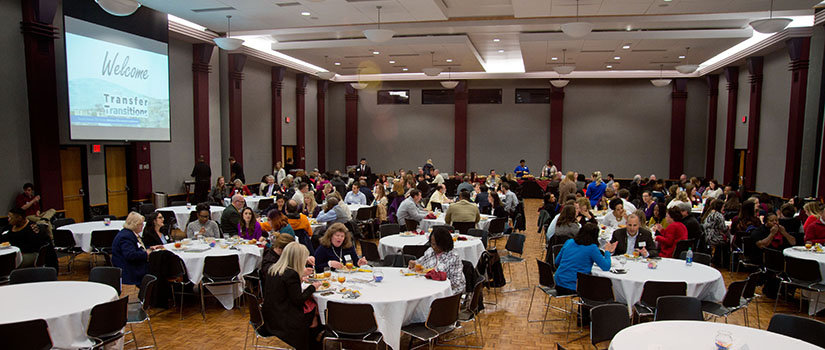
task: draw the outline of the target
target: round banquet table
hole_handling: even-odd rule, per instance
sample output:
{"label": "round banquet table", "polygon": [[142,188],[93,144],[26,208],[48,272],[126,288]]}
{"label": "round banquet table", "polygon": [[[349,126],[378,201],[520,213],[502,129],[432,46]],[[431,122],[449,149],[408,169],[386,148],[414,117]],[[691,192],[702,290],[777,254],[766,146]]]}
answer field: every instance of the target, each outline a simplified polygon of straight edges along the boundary
{"label": "round banquet table", "polygon": [[0,247],[0,255],[13,254],[17,255],[16,256],[15,261],[15,267],[19,265],[22,261],[22,254],[19,248],[15,246],[11,246],[5,247]]}
{"label": "round banquet table", "polygon": [[[386,256],[392,254],[399,254],[405,245],[423,245],[428,243],[428,235],[403,236],[399,234],[395,234],[380,238],[378,247],[380,256],[382,259]],[[454,242],[454,250],[462,260],[467,260],[475,265],[478,261],[485,248],[480,238],[466,235],[461,235],[468,238],[466,241],[458,240]]]}
{"label": "round banquet table", "polygon": [[[338,302],[348,303],[369,304],[373,306],[378,329],[383,334],[385,343],[395,350],[400,349],[401,329],[403,325],[425,321],[429,313],[429,307],[433,300],[452,295],[450,281],[433,281],[420,276],[404,276],[399,268],[386,268],[376,268],[384,273],[383,281],[379,283],[359,283],[348,281],[354,278],[368,280],[372,278],[371,273],[361,273],[345,274],[348,280],[344,283],[345,287],[361,291],[361,297],[354,299],[345,299],[342,294],[337,293],[325,296],[318,291],[314,295],[322,322],[325,322],[325,313],[327,301],[332,300]],[[331,287],[340,289],[342,285],[334,281]]]}
{"label": "round banquet table", "polygon": [[822,349],[814,345],[794,338],[760,329],[729,324],[712,322],[692,321],[658,321],[642,323],[624,329],[615,335],[609,346],[609,350],[679,350],[716,349],[715,342],[717,332],[724,331],[731,333],[733,341],[732,349],[766,350],[787,349],[801,350],[810,349]]}
{"label": "round banquet table", "polygon": [[[273,198],[274,199],[276,197],[270,197],[254,195],[255,196],[245,196],[243,197],[245,201],[246,206],[251,208],[253,211],[257,211],[258,203],[261,199],[269,198]],[[228,198],[224,198],[224,202],[225,206],[231,205],[231,197],[226,197]]]}
{"label": "round banquet table", "polygon": [[[419,224],[419,229],[424,231],[428,231],[432,226],[441,225],[446,225],[445,218],[446,213],[439,213],[436,219],[423,219]],[[481,218],[476,227],[483,230],[488,230],[490,223],[495,217],[491,215],[481,214]]]}
{"label": "round banquet table", "polygon": [[112,220],[109,226],[106,226],[103,221],[93,221],[73,224],[62,226],[58,229],[65,229],[71,231],[74,237],[76,243],[76,247],[80,247],[85,252],[91,252],[91,248],[90,244],[92,231],[101,230],[121,230],[125,221],[119,220]]}
{"label": "round banquet table", "polygon": [[[825,253],[817,253],[811,250],[804,249],[804,246],[793,246],[795,247],[790,247],[783,250],[783,255],[786,256],[801,259],[817,261],[819,265],[820,276],[825,276]],[[812,292],[804,290],[800,292],[807,297],[812,298],[809,304],[809,315],[812,315],[821,310],[825,309],[825,293],[821,294],[819,304],[815,303],[816,294]]]}
{"label": "round banquet table", "polygon": [[[726,291],[724,281],[720,272],[712,267],[693,262],[692,266],[686,266],[684,260],[664,258],[658,261],[657,269],[649,269],[644,259],[632,262],[629,258],[625,268],[628,272],[624,274],[616,274],[609,271],[604,271],[594,265],[591,274],[611,278],[615,299],[620,302],[624,302],[630,307],[640,299],[645,281],[683,281],[687,283],[687,296],[695,297],[701,300],[718,301],[722,300]],[[620,268],[617,258],[613,257],[611,268]]]}
{"label": "round banquet table", "polygon": [[[178,256],[183,260],[189,280],[195,284],[200,283],[203,276],[203,269],[206,256],[216,256],[235,255],[239,257],[240,277],[254,271],[261,263],[264,248],[259,247],[255,245],[241,244],[236,245],[232,248],[223,249],[218,245],[212,249],[205,243],[195,241],[186,245],[180,249],[174,249],[174,243],[164,245],[164,248],[172,252]],[[219,286],[208,286],[207,289],[212,292],[225,308],[229,310],[234,306],[234,300],[231,295],[233,286],[225,285]],[[241,296],[242,286],[235,285],[235,296]]]}
{"label": "round banquet table", "polygon": [[[176,218],[177,223],[177,227],[182,230],[185,230],[185,224],[189,221],[190,213],[194,211],[197,206],[193,205],[189,208],[186,206],[170,206],[156,209],[156,211],[165,210],[173,212]],[[224,209],[224,207],[218,206],[210,206],[211,219],[220,224],[220,219]]]}
{"label": "round banquet table", "polygon": [[117,291],[110,286],[101,283],[77,281],[55,281],[53,282],[41,282],[11,285],[0,287],[0,300],[4,300],[7,306],[0,314],[0,324],[42,319],[46,320],[54,348],[67,349],[74,349],[88,347],[93,344],[86,336],[86,327],[88,323],[91,309],[96,305],[118,299]]}

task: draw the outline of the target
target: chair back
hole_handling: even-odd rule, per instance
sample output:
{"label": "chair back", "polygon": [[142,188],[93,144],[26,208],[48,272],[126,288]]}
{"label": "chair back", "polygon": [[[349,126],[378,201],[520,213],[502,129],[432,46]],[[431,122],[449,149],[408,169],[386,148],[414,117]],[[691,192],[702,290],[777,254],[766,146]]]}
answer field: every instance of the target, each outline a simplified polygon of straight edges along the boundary
{"label": "chair back", "polygon": [[537,259],[536,260],[538,266],[539,278],[539,285],[546,287],[553,288],[555,287],[554,275],[552,266],[548,263]]}
{"label": "chair back", "polygon": [[261,310],[260,302],[256,296],[244,290],[244,301],[247,305],[250,319],[250,323],[256,330],[262,326],[264,322]]}
{"label": "chair back", "polygon": [[108,218],[108,219],[112,220],[116,220],[117,218],[116,216],[112,215],[95,215],[93,216],[92,216],[90,221],[103,221]]}
{"label": "chair back", "polygon": [[371,219],[371,208],[369,207],[362,207],[357,210],[355,218],[356,221],[367,221]]}
{"label": "chair back", "polygon": [[265,213],[274,203],[274,199],[272,198],[264,198],[260,200],[259,201],[257,207],[258,211],[262,213]]}
{"label": "chair back", "polygon": [[591,327],[590,332],[591,342],[594,346],[600,342],[612,340],[615,335],[620,331],[630,326],[631,324],[626,305],[620,304],[605,304],[594,307],[590,311]]}
{"label": "chair back", "polygon": [[154,287],[158,278],[153,275],[147,273],[143,278],[141,282],[140,288],[138,294],[138,299],[141,303],[144,310],[148,311],[151,304],[144,301],[148,298],[151,300],[154,294]]}
{"label": "chair back", "polygon": [[90,243],[92,247],[98,249],[111,248],[115,237],[119,231],[114,229],[108,229],[104,230],[95,230],[91,232]]}
{"label": "chair back", "polygon": [[778,274],[784,271],[785,267],[785,259],[784,254],[780,251],[774,249],[768,248],[762,249],[763,253],[763,263],[766,269],[774,274]]}
{"label": "chair back", "polygon": [[695,253],[696,249],[696,239],[684,239],[686,240],[681,240],[677,242],[674,250],[673,256],[679,257],[683,251],[687,251],[690,247]]}
{"label": "chair back", "polygon": [[727,291],[722,301],[722,305],[729,308],[736,307],[740,306],[740,301],[742,297],[744,289],[749,281],[747,280],[743,280],[741,281],[735,281],[731,283],[728,287]]}
{"label": "chair back", "polygon": [[[186,224],[184,226],[184,230],[186,225],[187,227],[188,225],[188,224],[194,221],[198,220],[198,212],[196,211],[191,211],[189,217],[187,220]],[[211,216],[210,219],[211,221]],[[165,224],[164,226],[166,226]]]}
{"label": "chair back", "polygon": [[414,256],[417,260],[417,258],[421,258],[429,247],[428,245],[405,245],[402,249],[402,254]]}
{"label": "chair back", "polygon": [[21,268],[12,270],[9,276],[9,284],[18,284],[40,282],[57,281],[57,271],[52,267],[33,267],[29,268]]}
{"label": "chair back", "polygon": [[[164,226],[173,226],[177,221],[176,217],[173,211],[169,210],[156,210],[156,212],[164,217]],[[185,206],[186,203],[181,204]]]}
{"label": "chair back", "polygon": [[374,315],[374,310],[371,304],[358,304],[344,303],[333,301],[328,301],[326,311],[326,326],[335,333],[353,336],[358,335],[365,335],[377,331],[377,322]]}
{"label": "chair back", "polygon": [[431,207],[432,211],[437,211],[435,210],[443,211],[443,208],[440,202],[429,202],[429,204]]}
{"label": "chair back", "polygon": [[552,266],[554,271],[558,268],[555,264],[555,260],[556,258],[559,254],[563,246],[563,244],[556,244],[551,247],[552,254],[551,259],[548,263]]}
{"label": "chair back", "polygon": [[404,254],[390,254],[385,256],[383,260],[382,265],[388,267],[408,267],[409,261],[417,259],[414,255]]}
{"label": "chair back", "polygon": [[53,344],[50,335],[47,322],[43,319],[32,320],[5,324],[0,325],[0,336],[3,340],[3,344],[4,348],[20,350],[46,350],[51,349]]}
{"label": "chair back", "polygon": [[452,326],[458,321],[460,302],[462,294],[460,293],[446,297],[435,299],[430,306],[430,310],[425,325],[428,329],[433,329]]}
{"label": "chair back", "polygon": [[642,294],[640,300],[641,304],[648,307],[655,307],[656,304],[659,297],[666,296],[686,296],[687,283],[683,281],[674,282],[668,281],[646,281],[643,286]]}
{"label": "chair back", "polygon": [[499,235],[504,233],[506,225],[507,219],[508,218],[496,218],[491,220],[490,225],[489,223],[488,231],[490,235]]}
{"label": "chair back", "polygon": [[481,238],[483,246],[487,248],[487,245],[488,235],[486,230],[479,229],[475,228],[472,228],[467,231],[467,235]]}
{"label": "chair back", "polygon": [[37,267],[42,267],[46,265],[46,258],[49,254],[54,249],[51,245],[51,243],[48,243],[43,245],[39,248],[38,253],[36,257],[34,266]]}
{"label": "chair back", "polygon": [[777,333],[794,338],[825,348],[825,323],[811,318],[785,314],[775,314],[771,319],[767,331]]}
{"label": "chair back", "polygon": [[309,251],[311,256],[314,253],[315,249],[314,250],[314,245],[306,230],[300,229],[296,230],[294,230],[295,236],[298,240],[298,242],[305,246]]}
{"label": "chair back", "polygon": [[812,284],[820,282],[822,278],[819,269],[819,263],[815,260],[800,259],[791,257],[785,257],[785,271],[790,278],[803,281]]}
{"label": "chair back", "polygon": [[556,349],[559,350],[568,350],[560,344],[561,343],[556,343]]}
{"label": "chair back", "polygon": [[172,206],[185,206],[187,203],[187,201],[171,201],[169,205]]}
{"label": "chair back", "polygon": [[116,267],[106,266],[99,266],[91,269],[89,273],[88,281],[100,283],[108,285],[112,287],[116,290],[118,295],[122,294],[121,293],[121,276],[122,272],[120,268]]}
{"label": "chair back", "polygon": [[100,339],[110,337],[119,333],[125,326],[127,322],[128,295],[116,300],[96,305],[92,308],[86,332],[89,337]]}
{"label": "chair back", "polygon": [[407,219],[409,220],[405,220],[405,225],[406,231],[413,231],[417,229],[418,227],[419,222],[417,221],[411,220]]}
{"label": "chair back", "polygon": [[750,274],[747,280],[747,282],[743,290],[742,297],[746,299],[751,299],[756,295],[755,290],[758,285],[763,285],[766,278],[767,272],[762,271],[758,271]]}
{"label": "chair back", "polygon": [[5,280],[16,267],[16,254],[4,254],[0,256],[0,280]]}
{"label": "chair back", "polygon": [[55,220],[54,220],[53,224],[52,224],[54,228],[57,228],[75,223],[75,220],[72,218],[60,218]]}
{"label": "chair back", "polygon": [[454,233],[455,229],[455,227],[451,225],[434,225],[430,227],[433,229],[431,230],[440,229],[444,229],[450,232],[450,233]]}
{"label": "chair back", "polygon": [[481,306],[482,301],[483,291],[484,285],[486,281],[482,278],[479,278],[474,287],[472,291],[472,296],[469,303],[468,308],[473,314],[478,313]]}
{"label": "chair back", "polygon": [[227,255],[223,256],[206,256],[203,269],[203,277],[210,280],[215,281],[230,280],[236,277],[241,273],[240,268],[238,255]]}
{"label": "chair back", "polygon": [[[693,260],[691,261],[698,263],[710,266],[712,257],[709,254],[697,252],[693,251]],[[687,250],[682,250],[679,256],[679,259],[684,260],[686,260],[687,252]]]}
{"label": "chair back", "polygon": [[361,252],[365,258],[369,261],[379,261],[381,260],[377,245],[374,243],[369,241],[361,240],[360,242]]}
{"label": "chair back", "polygon": [[391,235],[398,234],[402,231],[400,225],[396,224],[383,224],[379,226],[380,238],[382,238]]}
{"label": "chair back", "polygon": [[694,297],[684,296],[663,296],[658,298],[654,318],[655,321],[670,320],[704,321],[701,304],[700,300]]}
{"label": "chair back", "polygon": [[523,234],[513,233],[509,235],[506,243],[505,248],[508,252],[517,254],[522,255],[524,251],[524,246],[526,237]]}
{"label": "chair back", "polygon": [[577,281],[576,290],[579,297],[587,301],[602,302],[611,302],[615,300],[612,287],[612,281],[608,278],[577,272]]}
{"label": "chair back", "polygon": [[474,229],[476,227],[476,223],[474,222],[452,222],[452,226],[460,233],[463,234],[467,234],[470,229]]}
{"label": "chair back", "polygon": [[54,246],[57,248],[74,248],[76,244],[73,233],[71,231],[64,229],[57,229],[53,231]]}
{"label": "chair back", "polygon": [[145,216],[155,211],[155,206],[151,203],[144,203],[139,205],[138,210],[140,214]]}

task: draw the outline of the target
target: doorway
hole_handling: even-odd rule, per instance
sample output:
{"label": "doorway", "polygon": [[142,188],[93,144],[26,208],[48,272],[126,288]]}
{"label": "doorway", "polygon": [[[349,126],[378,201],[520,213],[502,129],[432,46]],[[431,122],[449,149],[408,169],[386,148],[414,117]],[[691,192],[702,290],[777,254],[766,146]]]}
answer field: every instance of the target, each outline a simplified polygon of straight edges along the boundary
{"label": "doorway", "polygon": [[107,199],[109,214],[118,217],[125,217],[128,213],[128,192],[127,181],[126,158],[126,147],[122,146],[105,146],[105,161],[107,189]]}
{"label": "doorway", "polygon": [[85,189],[88,188],[86,172],[87,166],[86,161],[85,147],[81,146],[65,146],[60,148],[61,175],[63,194],[63,207],[65,211],[65,217],[74,219],[77,222],[83,222],[89,204]]}
{"label": "doorway", "polygon": [[738,189],[742,191],[744,184],[746,156],[747,149],[735,149],[736,155],[737,164],[735,165],[736,169],[736,184],[738,185]]}
{"label": "doorway", "polygon": [[[295,168],[296,165],[295,156],[297,153],[297,147],[293,145],[282,145],[282,158],[283,162],[282,163],[285,169],[288,171]],[[288,162],[291,158],[293,162],[291,166],[287,166]]]}

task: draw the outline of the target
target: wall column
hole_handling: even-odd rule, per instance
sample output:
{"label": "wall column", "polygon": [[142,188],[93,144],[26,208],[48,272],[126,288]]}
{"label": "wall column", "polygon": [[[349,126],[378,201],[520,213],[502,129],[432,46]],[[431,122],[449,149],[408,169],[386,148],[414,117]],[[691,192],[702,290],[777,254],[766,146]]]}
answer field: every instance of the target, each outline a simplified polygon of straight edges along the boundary
{"label": "wall column", "polygon": [[463,173],[467,172],[467,122],[468,100],[468,92],[467,81],[460,81],[455,88],[454,111],[454,172]]}
{"label": "wall column", "polygon": [[749,111],[748,134],[748,147],[746,155],[744,188],[751,191],[755,190],[757,161],[758,161],[758,149],[762,93],[763,71],[764,58],[759,56],[747,58],[747,64],[750,77],[750,92]]}
{"label": "wall column", "polygon": [[790,55],[791,85],[788,132],[786,151],[785,176],[783,190],[783,197],[789,198],[798,194],[801,169],[801,160],[805,110],[808,80],[807,81],[809,63],[810,43],[810,37],[791,38],[786,43]]}
{"label": "wall column", "polygon": [[199,43],[193,45],[193,58],[192,69],[193,73],[194,135],[194,151],[196,161],[202,155],[206,163],[210,164],[209,125],[209,74],[211,71],[210,61],[213,51],[213,44]]}
{"label": "wall column", "polygon": [[317,86],[317,105],[316,109],[317,113],[317,156],[318,168],[321,173],[326,171],[326,149],[325,116],[326,94],[328,92],[329,80],[319,80],[316,82]]}
{"label": "wall column", "polygon": [[228,92],[229,114],[230,155],[243,165],[244,164],[243,155],[243,150],[242,109],[242,90],[243,70],[245,62],[248,57],[244,54],[228,54]]}
{"label": "wall column", "polygon": [[58,5],[58,0],[22,0],[22,15],[21,30],[23,35],[26,67],[28,105],[31,142],[33,181],[42,198],[41,205],[43,209],[52,208],[59,210],[63,210],[63,199],[59,148],[60,144],[58,123],[59,119],[56,70],[55,69],[55,41],[57,29],[52,24]]}
{"label": "wall column", "polygon": [[297,135],[296,139],[298,152],[296,166],[300,169],[306,170],[305,159],[305,103],[306,87],[309,79],[307,74],[296,74],[296,131]]}
{"label": "wall column", "polygon": [[271,68],[271,98],[272,102],[271,111],[271,135],[272,167],[274,170],[275,163],[281,161],[283,167],[282,152],[282,89],[283,81],[286,71],[285,67],[276,66]]}
{"label": "wall column", "polygon": [[723,184],[727,185],[734,181],[735,173],[734,165],[736,164],[735,153],[735,132],[737,116],[736,116],[738,89],[739,71],[738,67],[726,67],[724,72],[727,82],[727,90],[728,94],[727,105],[726,128],[724,166],[724,173]]}
{"label": "wall column", "polygon": [[670,155],[669,178],[674,179],[679,178],[684,169],[685,128],[686,118],[686,110],[687,90],[686,92],[687,79],[680,78],[673,80],[672,102],[671,121],[670,146]]}
{"label": "wall column", "polygon": [[358,102],[358,90],[354,89],[348,82],[346,85],[345,106],[345,166],[354,165],[358,164],[358,152],[357,148],[358,140],[358,112],[357,108]]}
{"label": "wall column", "polygon": [[714,178],[715,166],[716,139],[718,112],[718,95],[719,75],[714,74],[706,76],[706,81],[708,85],[708,120],[707,137],[705,178],[710,179]]}
{"label": "wall column", "polygon": [[556,168],[560,170],[562,169],[563,140],[563,111],[564,97],[565,95],[563,87],[559,88],[551,85],[550,90],[550,131],[549,129],[550,142],[549,159],[553,161]]}
{"label": "wall column", "polygon": [[143,141],[139,142],[134,142],[130,143],[127,159],[127,169],[129,176],[128,180],[130,189],[131,200],[146,200],[150,199],[153,191],[152,186],[152,174],[150,166],[151,162],[150,142]]}

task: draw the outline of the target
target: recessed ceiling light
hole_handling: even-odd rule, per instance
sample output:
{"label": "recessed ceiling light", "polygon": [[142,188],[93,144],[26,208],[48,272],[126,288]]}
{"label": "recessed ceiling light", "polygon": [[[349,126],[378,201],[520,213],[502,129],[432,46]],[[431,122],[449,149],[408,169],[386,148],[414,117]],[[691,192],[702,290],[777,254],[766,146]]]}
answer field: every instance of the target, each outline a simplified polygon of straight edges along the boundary
{"label": "recessed ceiling light", "polygon": [[551,57],[551,60],[555,61],[559,59],[556,57]]}
{"label": "recessed ceiling light", "polygon": [[375,55],[379,55],[381,53],[378,51],[373,51],[372,53]]}
{"label": "recessed ceiling light", "polygon": [[614,60],[619,60],[622,58],[619,56],[614,56]]}
{"label": "recessed ceiling light", "polygon": [[408,71],[408,68],[404,67],[406,68],[402,68],[402,71]]}
{"label": "recessed ceiling light", "polygon": [[611,69],[614,67],[611,65],[607,65],[606,67],[607,69]]}
{"label": "recessed ceiling light", "polygon": [[454,61],[451,59],[446,59],[446,62],[450,63]]}
{"label": "recessed ceiling light", "polygon": [[630,49],[631,46],[629,45],[624,45],[623,44],[622,49]]}
{"label": "recessed ceiling light", "polygon": [[394,60],[390,60],[389,62],[390,64],[394,64],[397,62]]}
{"label": "recessed ceiling light", "polygon": [[677,57],[680,59],[683,59],[687,57],[685,55],[681,55]]}
{"label": "recessed ceiling light", "polygon": [[499,42],[502,41],[498,38],[495,38],[494,37],[493,42]]}
{"label": "recessed ceiling light", "polygon": [[662,0],[665,2],[670,2],[673,0]]}
{"label": "recessed ceiling light", "polygon": [[632,28],[629,24],[626,28],[626,31],[631,31],[632,29]]}
{"label": "recessed ceiling light", "polygon": [[339,66],[341,65],[341,62],[334,62],[334,65]]}
{"label": "recessed ceiling light", "polygon": [[311,13],[307,11],[304,11],[300,13],[302,14],[300,15],[305,16],[311,16]]}
{"label": "recessed ceiling light", "polygon": [[503,49],[499,49],[498,52],[499,53],[504,53],[504,50]]}

